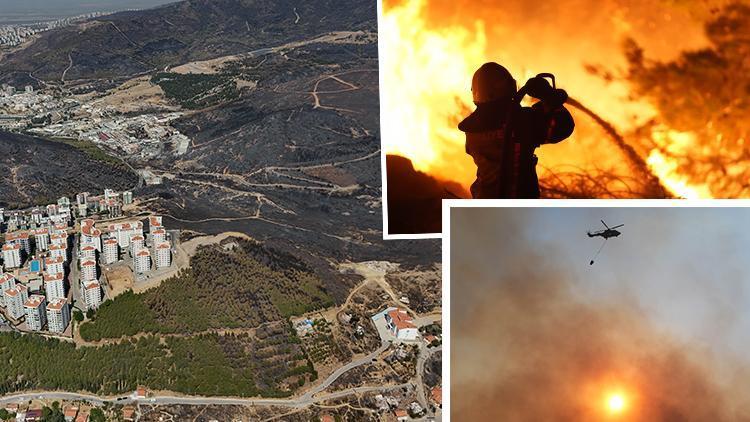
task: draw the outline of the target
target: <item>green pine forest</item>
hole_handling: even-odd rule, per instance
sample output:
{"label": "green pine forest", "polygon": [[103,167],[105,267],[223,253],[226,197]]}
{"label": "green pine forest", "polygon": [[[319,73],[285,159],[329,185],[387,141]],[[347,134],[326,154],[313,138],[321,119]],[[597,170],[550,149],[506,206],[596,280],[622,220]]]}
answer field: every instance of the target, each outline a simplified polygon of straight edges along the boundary
{"label": "green pine forest", "polygon": [[[132,391],[140,384],[155,389],[202,395],[285,397],[290,395],[299,387],[317,378],[317,373],[288,321],[288,317],[334,304],[322,283],[310,269],[291,255],[267,249],[254,242],[235,239],[236,245],[230,249],[217,245],[200,248],[191,261],[191,268],[141,294],[127,292],[103,304],[90,321],[83,322],[80,328],[81,337],[87,340],[115,339],[101,345],[76,347],[72,343],[30,335],[0,333],[0,361],[8,363],[0,366],[0,394],[33,389],[59,389],[69,391],[88,391],[100,394],[115,394]],[[211,331],[226,328],[244,329],[239,333],[218,333]]]}

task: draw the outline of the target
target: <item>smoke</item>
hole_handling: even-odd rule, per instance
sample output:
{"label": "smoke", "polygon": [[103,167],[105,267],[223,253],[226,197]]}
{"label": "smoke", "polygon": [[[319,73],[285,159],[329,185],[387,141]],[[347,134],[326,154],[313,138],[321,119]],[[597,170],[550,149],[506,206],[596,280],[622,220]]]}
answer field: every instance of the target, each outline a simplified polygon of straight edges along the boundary
{"label": "smoke", "polygon": [[[452,261],[451,288],[452,298],[451,416],[458,420],[539,421],[723,421],[750,421],[750,372],[747,366],[725,351],[721,342],[708,347],[672,334],[651,320],[634,295],[625,287],[617,294],[593,299],[582,291],[575,272],[561,264],[564,251],[527,236],[525,228],[536,221],[519,213],[469,212],[463,211],[453,215],[452,232]],[[627,409],[619,418],[609,414],[605,405],[608,394],[614,391],[624,392],[628,402]],[[492,257],[491,266],[503,275],[484,281],[477,275],[486,269],[488,256]],[[498,233],[506,233],[500,241]]]}

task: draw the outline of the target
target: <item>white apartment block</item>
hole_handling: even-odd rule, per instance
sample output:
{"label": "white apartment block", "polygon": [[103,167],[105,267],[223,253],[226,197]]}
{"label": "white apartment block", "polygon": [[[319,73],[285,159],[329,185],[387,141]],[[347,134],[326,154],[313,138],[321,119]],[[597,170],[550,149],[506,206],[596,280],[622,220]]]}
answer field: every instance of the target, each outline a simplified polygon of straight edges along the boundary
{"label": "white apartment block", "polygon": [[51,299],[46,307],[46,313],[48,325],[48,331],[52,332],[61,333],[65,331],[70,321],[70,308],[64,298]]}
{"label": "white apartment block", "polygon": [[87,308],[92,309],[98,308],[101,303],[102,296],[101,295],[101,289],[100,284],[96,281],[91,281],[83,283],[83,295]]}
{"label": "white apartment block", "polygon": [[48,228],[41,228],[33,231],[35,239],[36,251],[38,252],[47,250],[49,246],[50,241],[49,230]]}
{"label": "white apartment block", "polygon": [[16,280],[14,276],[5,272],[4,274],[0,275],[0,294],[0,306],[6,306],[5,297],[4,291],[15,288],[16,284]]}
{"label": "white apartment block", "polygon": [[89,195],[91,194],[88,192],[83,192],[76,195],[76,203],[79,205],[87,205]]}
{"label": "white apartment block", "polygon": [[151,232],[152,239],[153,245],[157,244],[162,243],[166,241],[166,232],[162,227]]}
{"label": "white apartment block", "polygon": [[44,282],[46,295],[48,299],[66,298],[64,282],[64,275],[61,271],[60,273],[49,273],[44,275]]}
{"label": "white apartment block", "polygon": [[4,291],[4,297],[8,313],[12,318],[17,319],[24,315],[24,304],[28,298],[28,289],[23,285],[19,284],[14,288],[8,289]]}
{"label": "white apartment block", "polygon": [[55,258],[60,257],[65,261],[67,261],[68,257],[67,256],[67,249],[66,245],[62,244],[53,244],[49,246],[49,250],[50,256],[51,257]]}
{"label": "white apartment block", "polygon": [[[93,223],[90,225],[82,223],[81,230],[81,244],[89,244],[93,245],[96,250],[101,251],[101,231],[93,226]],[[91,220],[84,220],[84,222],[93,221]]]}
{"label": "white apartment block", "polygon": [[141,249],[137,250],[133,259],[134,265],[134,272],[139,273],[144,273],[149,271],[151,266],[151,260],[150,253],[148,249]]}
{"label": "white apartment block", "polygon": [[21,245],[17,243],[11,244],[6,242],[2,248],[4,264],[5,268],[20,268],[22,264],[22,257],[21,253],[22,249]]}
{"label": "white apartment block", "polygon": [[155,263],[157,268],[165,268],[171,266],[171,245],[167,242],[162,242],[154,245],[155,253]]}
{"label": "white apartment block", "polygon": [[163,229],[162,218],[161,216],[150,216],[149,219],[149,232],[152,233],[156,230],[159,229]]}
{"label": "white apartment block", "polygon": [[80,277],[82,281],[97,280],[97,274],[96,261],[92,259],[87,259],[80,262]]}
{"label": "white apartment block", "polygon": [[33,331],[41,331],[46,324],[46,314],[45,310],[46,304],[46,300],[44,296],[38,295],[31,295],[25,303],[24,306],[26,317],[26,323],[28,328]]}
{"label": "white apartment block", "polygon": [[119,257],[119,246],[116,238],[108,238],[103,241],[103,249],[101,257],[102,262],[106,265],[114,263],[118,261]]}
{"label": "white apartment block", "polygon": [[31,247],[29,233],[24,231],[23,232],[7,233],[5,237],[6,243],[11,244],[19,244],[27,255],[31,253]]}
{"label": "white apartment block", "polygon": [[63,245],[67,246],[67,233],[55,231],[55,233],[51,234],[50,237],[50,241],[52,245]]}
{"label": "white apartment block", "polygon": [[130,245],[131,255],[144,248],[145,246],[145,240],[144,236],[140,235],[132,235],[130,239]]}
{"label": "white apartment block", "polygon": [[59,256],[54,257],[49,257],[44,260],[46,273],[51,274],[64,273],[64,258]]}
{"label": "white apartment block", "polygon": [[43,218],[43,213],[40,209],[36,208],[34,208],[31,212],[31,221],[39,226],[42,222]]}
{"label": "white apartment block", "polygon": [[80,256],[79,255],[80,260],[87,260],[91,259],[92,260],[96,259],[96,250],[97,250],[93,244],[87,244],[81,243]]}
{"label": "white apartment block", "polygon": [[143,235],[143,223],[140,221],[133,222],[113,223],[108,226],[108,230],[118,241],[120,248],[125,249],[130,246],[130,237],[134,235]]}
{"label": "white apartment block", "polygon": [[133,195],[131,191],[124,191],[122,194],[122,200],[124,205],[128,205],[133,203]]}

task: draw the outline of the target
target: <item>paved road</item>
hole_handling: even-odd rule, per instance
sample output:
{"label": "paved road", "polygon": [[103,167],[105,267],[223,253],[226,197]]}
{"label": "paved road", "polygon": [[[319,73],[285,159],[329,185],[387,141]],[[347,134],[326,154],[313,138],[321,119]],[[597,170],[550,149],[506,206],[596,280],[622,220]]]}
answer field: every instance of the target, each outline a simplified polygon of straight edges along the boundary
{"label": "paved road", "polygon": [[356,367],[370,363],[374,359],[389,347],[391,343],[383,343],[380,348],[368,355],[352,362],[339,368],[330,375],[325,381],[306,393],[305,395],[301,396],[301,399],[312,398],[317,394],[325,390],[342,375],[346,372]]}
{"label": "paved road", "polygon": [[145,404],[157,404],[166,405],[175,404],[198,405],[247,405],[270,406],[305,407],[314,403],[343,397],[354,394],[378,391],[389,391],[410,386],[410,384],[391,386],[356,387],[329,394],[319,395],[342,375],[353,368],[369,363],[389,347],[391,343],[383,343],[380,348],[366,356],[346,364],[335,371],[320,384],[298,398],[286,399],[251,399],[224,397],[178,396],[163,395],[151,397],[147,399],[138,399],[132,395],[122,396],[99,396],[88,394],[65,392],[49,392],[25,393],[0,397],[0,404],[28,401],[34,399],[61,400],[85,400],[100,406],[107,402],[115,401],[120,404],[139,402]]}
{"label": "paved road", "polygon": [[142,404],[161,405],[227,405],[262,406],[307,407],[314,403],[345,397],[350,395],[371,392],[384,392],[396,390],[403,388],[410,388],[411,384],[392,385],[394,386],[370,386],[358,387],[324,395],[314,398],[304,396],[291,399],[263,399],[219,397],[181,396],[171,396],[167,395],[157,396],[146,399],[137,399],[132,396],[120,396],[125,398],[117,402],[118,395],[109,397],[67,392],[45,392],[17,394],[0,397],[0,404],[23,402],[36,399],[73,401],[82,400],[98,406],[103,406],[105,402],[116,402],[120,404],[125,404],[138,402]]}

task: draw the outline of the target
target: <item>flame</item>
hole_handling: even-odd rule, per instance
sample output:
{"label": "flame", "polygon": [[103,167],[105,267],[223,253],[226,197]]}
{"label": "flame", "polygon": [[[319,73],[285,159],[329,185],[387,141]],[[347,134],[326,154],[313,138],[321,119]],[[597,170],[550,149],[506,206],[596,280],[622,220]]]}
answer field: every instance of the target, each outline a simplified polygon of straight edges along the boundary
{"label": "flame", "polygon": [[677,173],[677,163],[668,157],[673,156],[687,155],[691,149],[696,147],[697,143],[695,135],[689,132],[681,132],[669,129],[663,126],[657,126],[652,131],[651,136],[658,146],[664,146],[665,152],[655,148],[649,154],[647,161],[649,166],[667,188],[678,196],[688,199],[703,199],[712,197],[710,188],[705,184],[692,184],[688,182],[687,177]]}
{"label": "flame", "polygon": [[[488,61],[497,61],[509,69],[520,85],[538,72],[553,71],[558,77],[558,84],[625,135],[657,116],[654,106],[643,99],[633,98],[631,89],[625,81],[608,79],[585,69],[587,63],[602,63],[622,68],[626,64],[620,47],[623,38],[644,23],[631,21],[626,15],[628,8],[611,1],[598,4],[598,12],[609,17],[579,25],[576,16],[559,20],[569,26],[555,31],[552,25],[536,27],[525,32],[522,26],[491,18],[478,9],[467,12],[472,18],[439,16],[470,8],[471,2],[440,11],[442,2],[431,3],[428,9],[426,0],[404,0],[384,4],[379,26],[381,78],[381,129],[384,152],[408,157],[417,169],[442,179],[455,181],[468,188],[473,181],[476,168],[464,149],[464,136],[455,126],[474,109],[470,89],[471,76],[480,65]],[[604,169],[626,177],[633,171],[626,160],[607,139],[608,135],[598,126],[574,110],[577,126],[571,139],[560,144],[540,148],[540,179],[556,169],[573,168],[586,172]],[[658,126],[651,134],[650,147],[639,151],[646,166],[674,196],[689,198],[708,198],[714,195],[708,184],[695,183],[693,178],[681,173],[678,159],[664,151],[675,149],[684,152],[696,141],[695,134]],[[700,25],[688,28],[677,14],[663,17],[671,26],[667,28],[655,27],[663,37],[652,36],[650,48],[666,58],[682,49],[695,48],[706,43]],[[630,9],[653,7],[649,1],[635,2]],[[597,33],[596,37],[581,35],[584,30]],[[582,1],[567,1],[569,10],[572,3],[580,5]],[[504,4],[499,10],[512,8],[513,4]],[[569,13],[586,14],[580,10]]]}
{"label": "flame", "polygon": [[380,58],[382,69],[381,100],[382,104],[381,123],[383,146],[386,153],[402,155],[411,159],[415,169],[449,180],[454,180],[468,187],[473,179],[473,163],[469,156],[463,153],[463,134],[454,128],[462,112],[472,106],[471,87],[467,83],[467,75],[472,75],[475,69],[483,63],[486,43],[482,21],[477,23],[474,33],[463,27],[449,27],[437,30],[428,29],[422,15],[426,0],[409,1],[385,14],[380,22],[379,35],[382,44]]}

